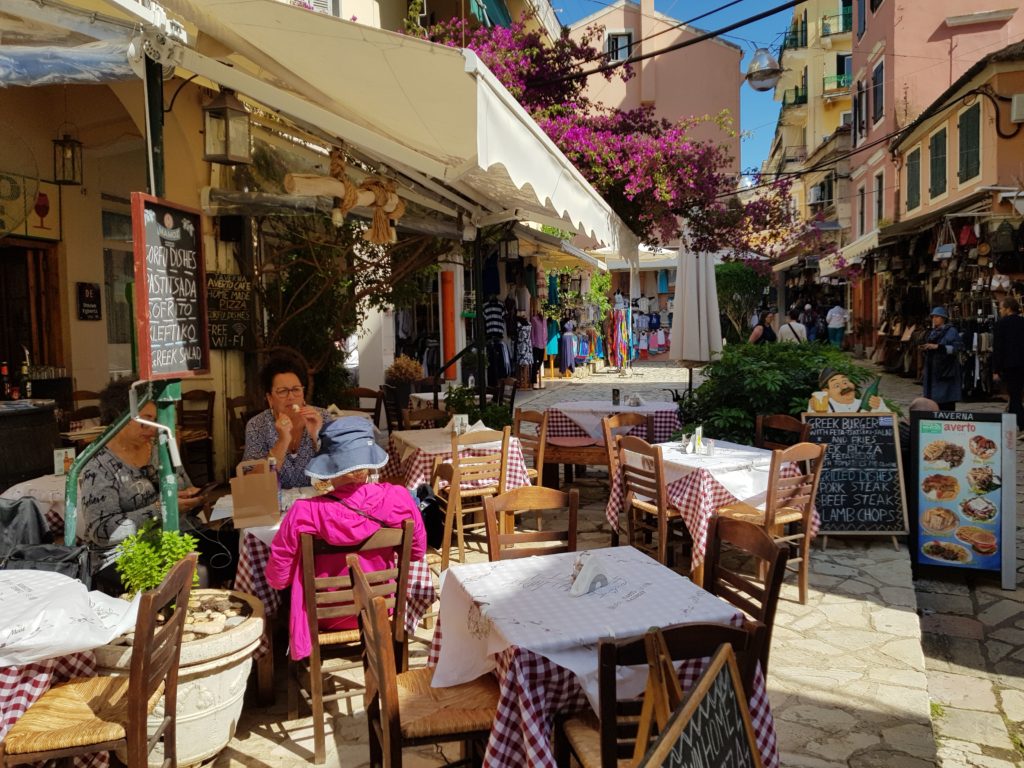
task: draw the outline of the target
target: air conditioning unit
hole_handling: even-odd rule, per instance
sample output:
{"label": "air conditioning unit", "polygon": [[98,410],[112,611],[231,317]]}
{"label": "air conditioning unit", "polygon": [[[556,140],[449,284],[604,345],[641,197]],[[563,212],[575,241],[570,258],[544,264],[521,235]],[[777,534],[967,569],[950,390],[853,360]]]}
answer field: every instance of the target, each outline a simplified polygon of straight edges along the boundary
{"label": "air conditioning unit", "polygon": [[1024,94],[1017,94],[1012,97],[1011,108],[1011,121],[1015,123],[1024,123]]}

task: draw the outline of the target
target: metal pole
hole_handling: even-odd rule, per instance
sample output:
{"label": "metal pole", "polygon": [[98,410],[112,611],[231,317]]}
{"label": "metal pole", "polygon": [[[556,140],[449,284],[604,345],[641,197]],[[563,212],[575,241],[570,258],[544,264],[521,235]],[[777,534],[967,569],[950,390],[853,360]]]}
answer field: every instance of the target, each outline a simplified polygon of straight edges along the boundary
{"label": "metal pole", "polygon": [[164,197],[165,191],[163,141],[163,66],[144,55],[145,71],[144,86],[146,105],[147,141],[150,193],[157,197]]}
{"label": "metal pole", "polygon": [[485,246],[481,231],[474,242],[474,254],[473,258],[474,270],[474,280],[476,287],[476,306],[475,333],[477,341],[476,375],[479,404],[481,411],[486,405],[486,355],[485,335],[483,281],[483,263],[485,252]]}

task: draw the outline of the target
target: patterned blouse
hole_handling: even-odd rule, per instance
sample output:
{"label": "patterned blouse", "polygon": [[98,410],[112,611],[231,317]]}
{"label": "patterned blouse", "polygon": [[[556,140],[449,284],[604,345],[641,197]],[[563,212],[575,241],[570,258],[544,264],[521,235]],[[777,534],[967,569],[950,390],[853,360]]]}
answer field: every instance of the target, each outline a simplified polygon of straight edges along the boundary
{"label": "patterned blouse", "polygon": [[[244,460],[262,459],[269,455],[278,438],[273,411],[269,408],[250,419],[246,426]],[[296,488],[308,486],[312,483],[304,471],[309,462],[318,452],[308,431],[304,430],[297,453],[287,452],[283,465],[277,467],[282,488]],[[326,411],[320,408],[316,408],[322,417],[324,426],[331,420]]]}
{"label": "patterned blouse", "polygon": [[[91,566],[94,573],[114,562],[117,557],[117,547],[121,541],[137,532],[148,520],[160,517],[157,459],[155,449],[150,463],[143,467],[137,467],[123,461],[107,448],[103,448],[84,468],[81,476],[80,501],[84,522],[84,538],[90,550]],[[183,470],[178,470],[179,490],[191,484]]]}

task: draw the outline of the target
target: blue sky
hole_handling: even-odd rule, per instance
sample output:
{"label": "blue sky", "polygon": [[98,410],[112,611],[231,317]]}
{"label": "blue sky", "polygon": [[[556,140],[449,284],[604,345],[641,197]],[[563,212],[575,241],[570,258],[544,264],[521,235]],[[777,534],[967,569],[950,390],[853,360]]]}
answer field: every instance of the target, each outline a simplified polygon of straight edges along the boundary
{"label": "blue sky", "polygon": [[[741,143],[741,167],[744,171],[758,168],[769,151],[780,103],[773,101],[771,92],[758,93],[745,84],[741,89],[741,127],[745,135]],[[783,32],[788,28],[793,11],[789,9],[749,25],[739,28],[724,38],[742,47],[745,52],[742,66],[745,71],[753,50],[752,43],[777,49]],[[743,0],[729,8],[696,21],[691,25],[707,31],[712,31],[781,4],[783,0]],[[655,0],[655,10],[682,21],[687,21],[726,4],[730,0]],[[562,24],[568,25],[598,11],[603,6],[611,4],[612,0],[551,0]]]}

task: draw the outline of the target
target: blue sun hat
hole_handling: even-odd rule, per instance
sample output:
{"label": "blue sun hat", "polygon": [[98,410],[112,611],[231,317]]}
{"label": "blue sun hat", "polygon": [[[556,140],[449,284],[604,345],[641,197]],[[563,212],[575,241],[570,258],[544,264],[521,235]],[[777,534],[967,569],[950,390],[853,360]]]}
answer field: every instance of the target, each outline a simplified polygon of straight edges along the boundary
{"label": "blue sun hat", "polygon": [[388,463],[388,454],[376,443],[372,424],[369,419],[357,416],[350,416],[336,419],[327,424],[320,433],[321,444],[320,451],[309,463],[304,473],[314,480],[328,480],[354,471],[379,469]]}
{"label": "blue sun hat", "polygon": [[948,320],[949,316],[947,310],[941,306],[937,306],[932,309],[929,316],[938,316],[944,319]]}

